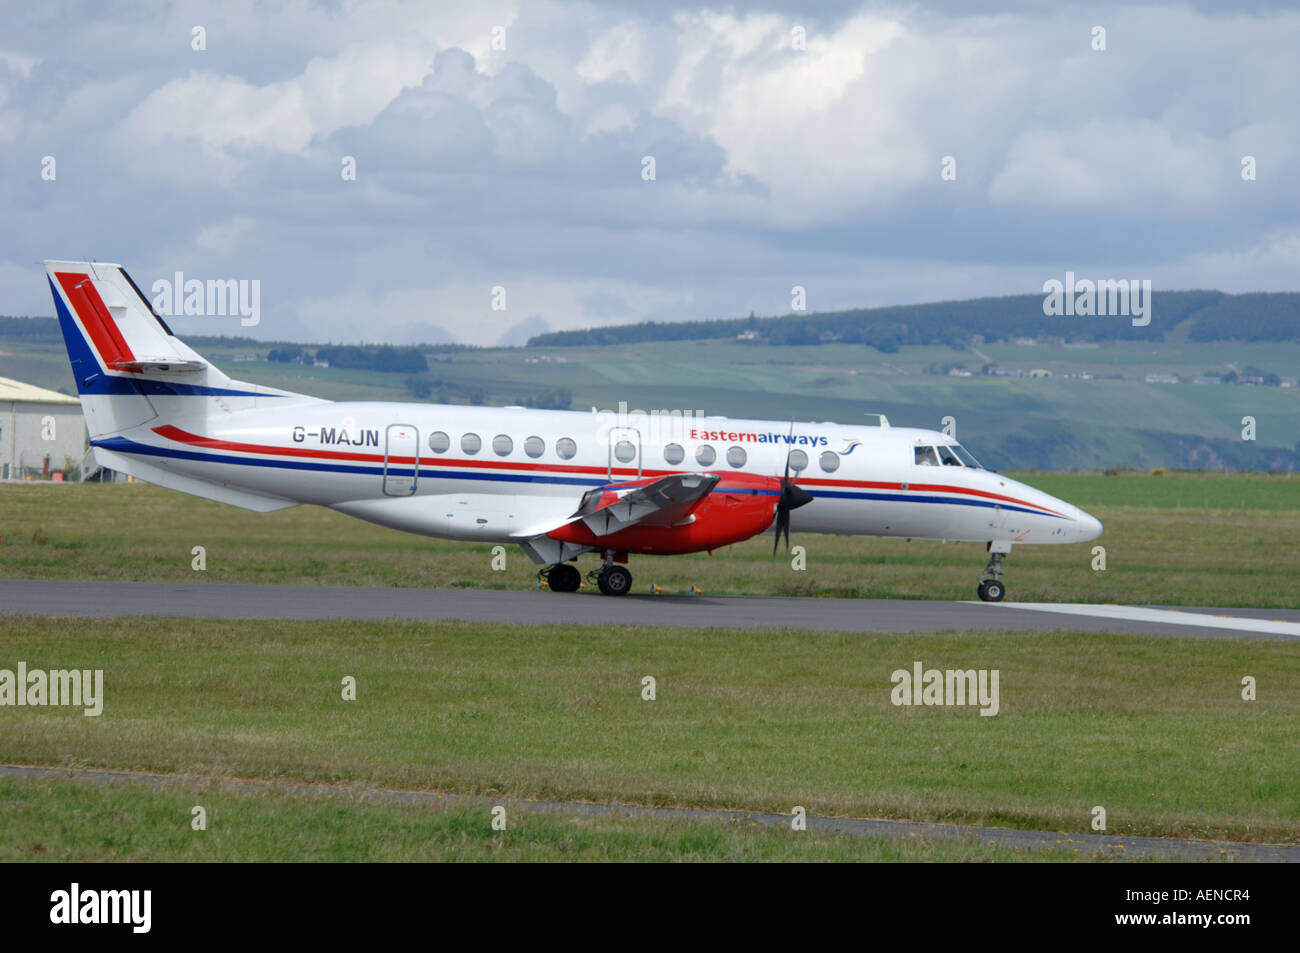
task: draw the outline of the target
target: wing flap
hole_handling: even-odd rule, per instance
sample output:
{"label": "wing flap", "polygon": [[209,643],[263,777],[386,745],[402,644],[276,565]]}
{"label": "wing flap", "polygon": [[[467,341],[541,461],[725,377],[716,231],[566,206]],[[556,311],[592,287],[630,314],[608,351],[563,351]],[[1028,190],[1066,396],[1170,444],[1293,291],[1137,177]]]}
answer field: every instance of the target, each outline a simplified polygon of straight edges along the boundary
{"label": "wing flap", "polygon": [[673,525],[689,521],[693,510],[713,489],[721,478],[718,474],[698,473],[681,473],[667,476],[648,484],[629,486],[611,485],[592,489],[585,494],[576,512],[566,518],[531,528],[517,535],[532,537],[546,534],[581,520],[597,536],[607,535],[637,524],[650,525]]}

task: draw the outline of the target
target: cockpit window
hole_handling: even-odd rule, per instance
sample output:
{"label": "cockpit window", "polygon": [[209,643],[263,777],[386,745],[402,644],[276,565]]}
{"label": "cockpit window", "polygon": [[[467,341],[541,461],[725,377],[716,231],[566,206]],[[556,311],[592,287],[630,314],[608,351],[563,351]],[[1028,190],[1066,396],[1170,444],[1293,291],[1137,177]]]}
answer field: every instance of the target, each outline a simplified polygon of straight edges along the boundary
{"label": "cockpit window", "polygon": [[967,467],[979,469],[984,469],[978,461],[972,454],[960,445],[951,445],[950,448],[961,460]]}
{"label": "cockpit window", "polygon": [[919,466],[962,466],[975,469],[984,469],[977,459],[968,451],[959,444],[932,446],[914,446],[915,464]]}

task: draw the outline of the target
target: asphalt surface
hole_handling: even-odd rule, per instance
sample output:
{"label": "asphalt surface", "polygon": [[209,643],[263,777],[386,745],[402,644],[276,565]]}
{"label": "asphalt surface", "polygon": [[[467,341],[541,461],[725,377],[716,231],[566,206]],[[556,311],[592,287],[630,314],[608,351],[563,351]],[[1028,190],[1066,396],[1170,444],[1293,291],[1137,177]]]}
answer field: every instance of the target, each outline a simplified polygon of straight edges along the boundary
{"label": "asphalt surface", "polygon": [[[214,786],[238,793],[280,792],[295,795],[369,799],[433,807],[475,805],[483,807],[487,824],[490,808],[504,805],[508,811],[556,813],[574,816],[637,817],[700,822],[719,822],[789,828],[792,815],[709,809],[648,807],[633,805],[521,800],[377,789],[372,787],[203,778],[116,771],[0,765],[0,777],[46,780],[70,780],[95,784],[131,784],[159,788],[172,784],[191,789],[204,789]],[[1192,861],[1300,862],[1300,846],[1255,844],[1240,842],[1039,831],[872,819],[807,816],[807,829],[836,831],[847,835],[980,841],[1012,848],[1072,851],[1118,859],[1154,859]]]}
{"label": "asphalt surface", "polygon": [[1300,610],[1277,610],[1169,608],[896,600],[658,595],[601,596],[597,593],[562,594],[539,590],[422,589],[84,581],[16,580],[0,580],[0,615],[30,615],[50,617],[117,617],[146,616],[278,620],[463,620],[528,625],[561,623],[666,627],[795,629],[847,632],[938,632],[958,630],[1059,631],[1148,634],[1187,637],[1300,639]]}

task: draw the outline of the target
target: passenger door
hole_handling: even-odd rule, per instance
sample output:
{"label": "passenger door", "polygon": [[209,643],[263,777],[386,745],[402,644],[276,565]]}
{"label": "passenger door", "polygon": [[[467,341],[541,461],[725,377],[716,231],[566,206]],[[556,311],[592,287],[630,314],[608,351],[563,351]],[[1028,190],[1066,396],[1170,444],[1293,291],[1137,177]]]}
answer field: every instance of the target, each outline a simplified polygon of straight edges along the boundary
{"label": "passenger door", "polygon": [[416,492],[418,477],[419,444],[417,427],[407,424],[392,424],[387,427],[386,434],[383,486],[383,494],[391,496],[410,496]]}
{"label": "passenger door", "polygon": [[[608,456],[608,468],[607,477],[612,481],[639,478],[642,472],[642,455],[641,438],[639,430],[614,426],[607,431]],[[635,471],[635,478],[625,472],[630,469]],[[625,471],[615,475],[615,469]]]}

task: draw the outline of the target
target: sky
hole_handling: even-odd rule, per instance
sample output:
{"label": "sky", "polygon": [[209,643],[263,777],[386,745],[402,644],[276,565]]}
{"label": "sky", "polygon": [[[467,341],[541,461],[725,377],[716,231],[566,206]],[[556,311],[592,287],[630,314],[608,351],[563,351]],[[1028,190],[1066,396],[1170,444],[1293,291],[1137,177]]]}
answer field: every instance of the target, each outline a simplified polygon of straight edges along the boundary
{"label": "sky", "polygon": [[0,314],[52,314],[43,259],[118,261],[152,297],[155,282],[185,279],[258,282],[258,324],[249,327],[235,314],[175,318],[176,331],[316,342],[516,344],[541,331],[630,323],[790,313],[798,286],[809,312],[1041,291],[1045,280],[1079,277],[1151,280],[1155,289],[1300,291],[1300,11],[1275,3],[868,2],[690,4],[619,2],[193,2],[121,4],[2,1],[0,43]]}

